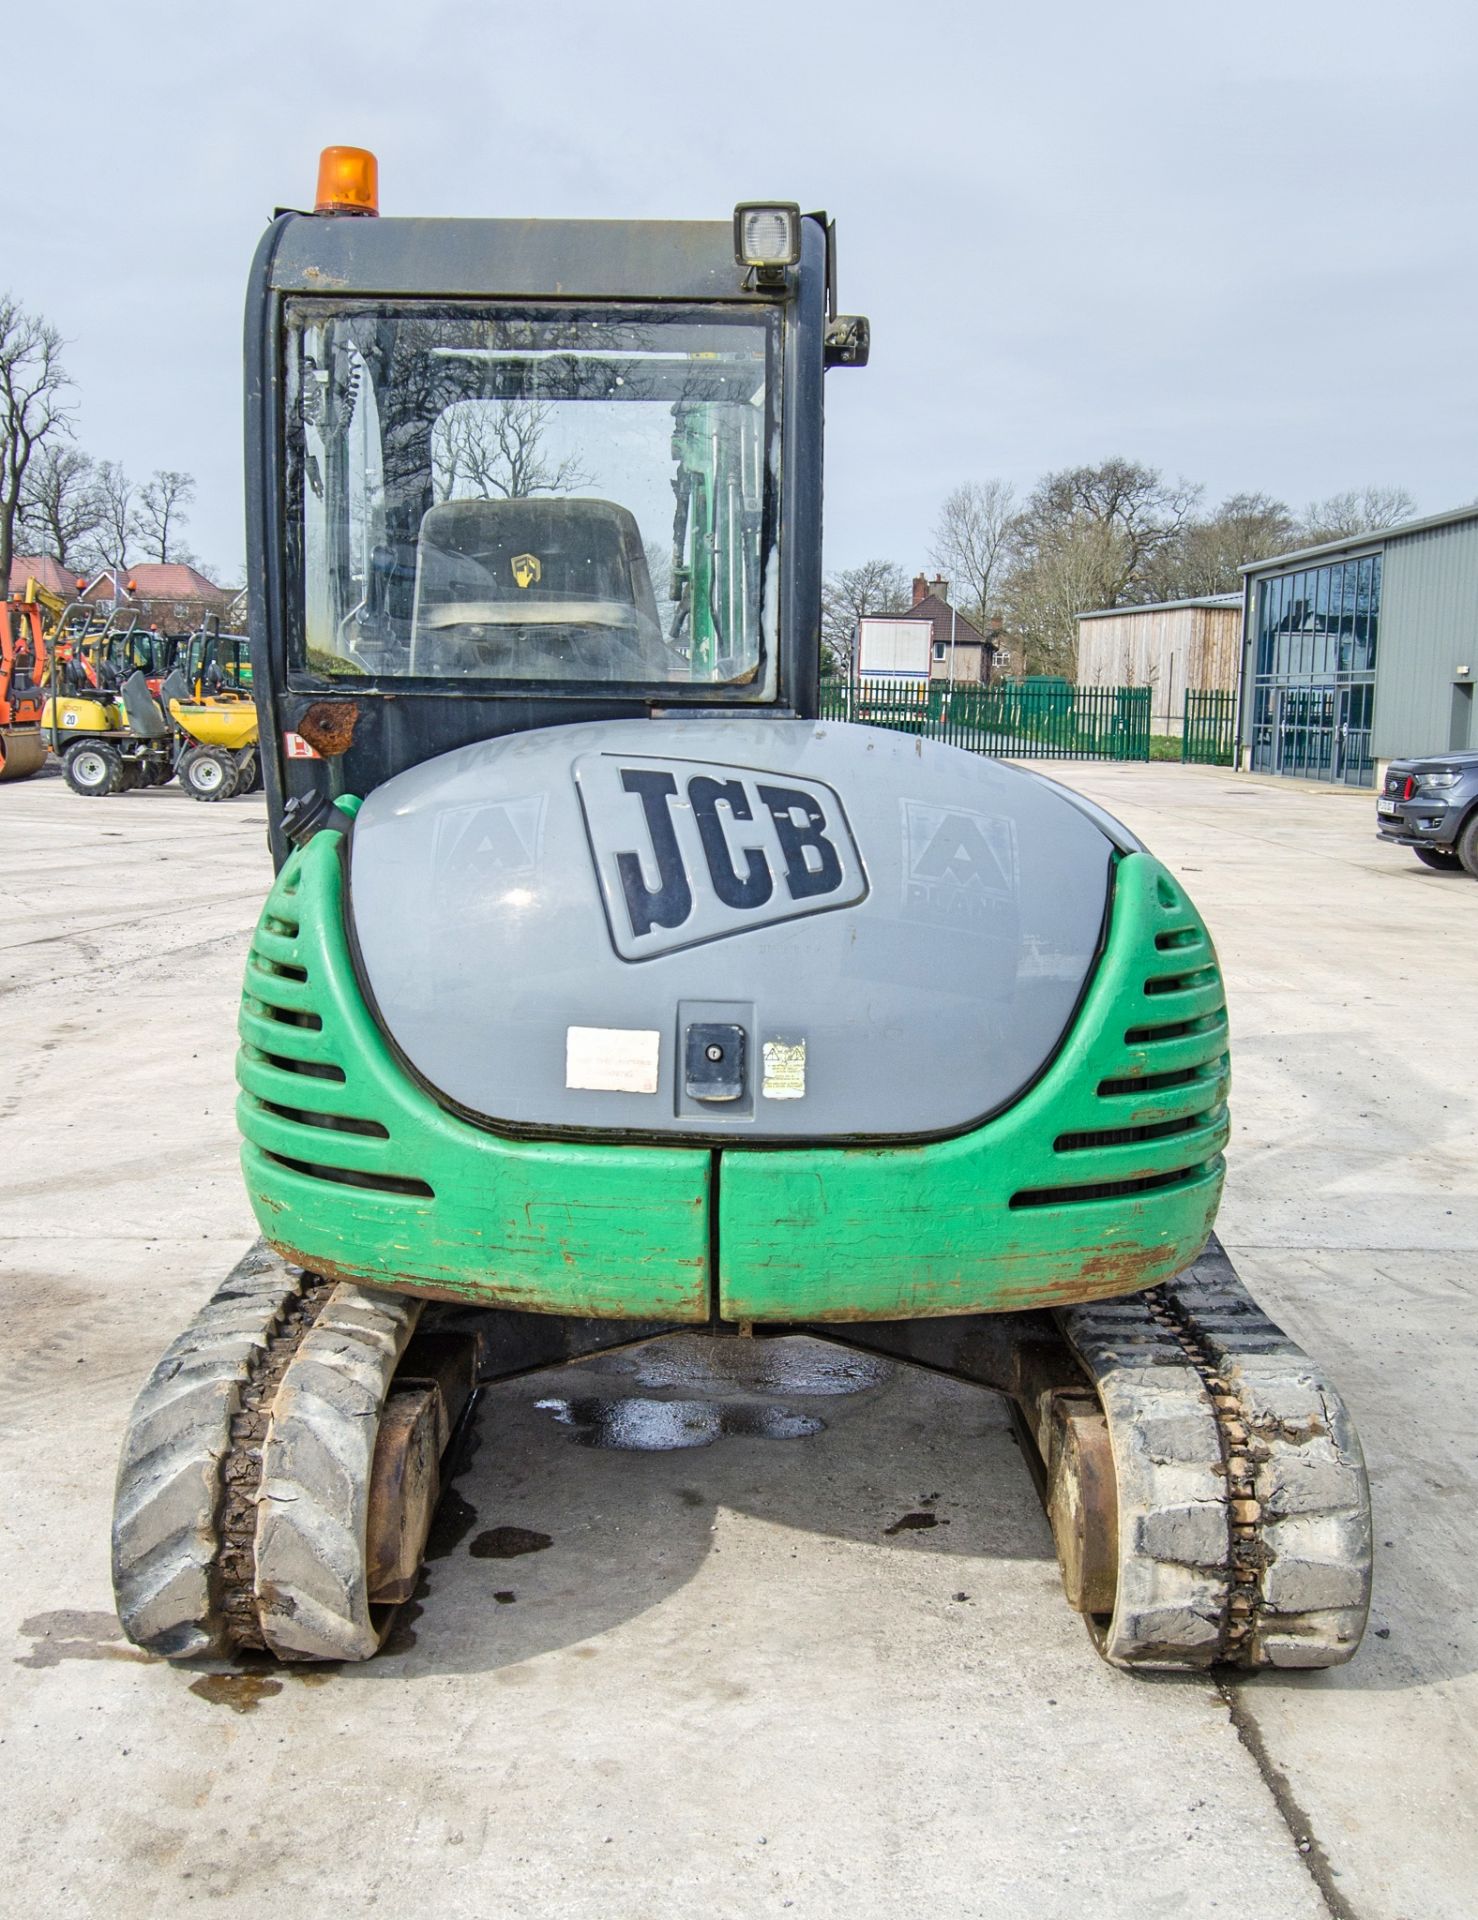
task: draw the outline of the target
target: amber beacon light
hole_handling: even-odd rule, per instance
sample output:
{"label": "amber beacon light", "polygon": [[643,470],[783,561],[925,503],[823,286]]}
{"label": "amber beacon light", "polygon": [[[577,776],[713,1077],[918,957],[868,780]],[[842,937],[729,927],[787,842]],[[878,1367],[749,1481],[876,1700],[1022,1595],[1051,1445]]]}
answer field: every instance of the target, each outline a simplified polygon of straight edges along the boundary
{"label": "amber beacon light", "polygon": [[367,150],[345,146],[333,146],[323,149],[320,158],[315,213],[322,214],[378,216],[378,169],[376,157]]}

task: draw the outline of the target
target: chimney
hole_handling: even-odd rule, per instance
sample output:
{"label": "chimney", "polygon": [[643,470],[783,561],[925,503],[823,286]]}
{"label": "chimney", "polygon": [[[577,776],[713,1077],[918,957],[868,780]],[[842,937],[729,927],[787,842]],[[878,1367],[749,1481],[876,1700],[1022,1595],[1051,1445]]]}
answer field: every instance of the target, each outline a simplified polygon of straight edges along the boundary
{"label": "chimney", "polygon": [[929,590],[925,576],[921,573],[914,578],[913,585],[913,593],[912,606],[918,606],[926,596]]}
{"label": "chimney", "polygon": [[937,574],[929,583],[928,590],[945,605],[949,605],[949,582]]}

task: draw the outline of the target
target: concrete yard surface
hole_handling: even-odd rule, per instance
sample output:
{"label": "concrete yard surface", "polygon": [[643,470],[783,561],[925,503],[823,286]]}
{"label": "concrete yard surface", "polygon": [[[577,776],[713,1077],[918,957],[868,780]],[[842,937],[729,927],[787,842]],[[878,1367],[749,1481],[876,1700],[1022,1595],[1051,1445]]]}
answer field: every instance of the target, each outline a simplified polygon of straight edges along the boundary
{"label": "concrete yard surface", "polygon": [[1374,839],[1372,797],[1197,768],[1066,765],[1043,769],[1117,812],[1185,881],[1219,943],[1233,1014],[1234,1130],[1220,1234],[1257,1297],[1328,1367],[1361,1425],[1377,1501],[1374,1631],[1346,1669],[1232,1681],[1131,1677],[1103,1665],[1063,1600],[1047,1527],[999,1400],[951,1381],[800,1338],[716,1343],[688,1336],[491,1388],[437,1525],[425,1581],[378,1660],[360,1669],[172,1668],[127,1646],[112,1614],[107,1534],[117,1448],[131,1400],[160,1353],[255,1235],[235,1163],[233,1028],[246,941],[270,877],[260,800],[196,806],[174,787],[84,802],[52,776],[0,789],[5,865],[0,1186],[0,1767],[5,1783],[0,1911],[141,1920],[198,1906],[229,1915],[561,1916],[561,1920],[752,1915],[922,1917],[1468,1920],[1478,1907],[1478,1613],[1467,1590],[1477,1453],[1469,1378],[1478,1227],[1478,883],[1431,872]]}

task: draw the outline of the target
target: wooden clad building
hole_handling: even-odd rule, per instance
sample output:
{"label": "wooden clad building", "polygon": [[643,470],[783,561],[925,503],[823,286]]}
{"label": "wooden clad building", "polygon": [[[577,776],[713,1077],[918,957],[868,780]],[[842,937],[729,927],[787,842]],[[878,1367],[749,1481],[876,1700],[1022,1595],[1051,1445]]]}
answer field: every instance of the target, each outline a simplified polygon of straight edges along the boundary
{"label": "wooden clad building", "polygon": [[1080,686],[1148,686],[1151,690],[1151,726],[1153,733],[1179,735],[1183,727],[1186,690],[1236,689],[1242,644],[1242,595],[1229,594],[1095,611],[1079,614],[1077,682]]}

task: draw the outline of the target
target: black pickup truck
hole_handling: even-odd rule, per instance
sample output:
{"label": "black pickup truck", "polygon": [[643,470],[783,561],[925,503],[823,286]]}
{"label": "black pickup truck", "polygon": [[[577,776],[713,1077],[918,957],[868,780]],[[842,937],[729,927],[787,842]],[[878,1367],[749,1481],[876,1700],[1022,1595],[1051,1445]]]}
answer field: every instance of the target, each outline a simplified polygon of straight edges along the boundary
{"label": "black pickup truck", "polygon": [[1377,804],[1378,837],[1410,848],[1425,865],[1440,871],[1464,871],[1478,880],[1478,751],[1463,751],[1389,763]]}

